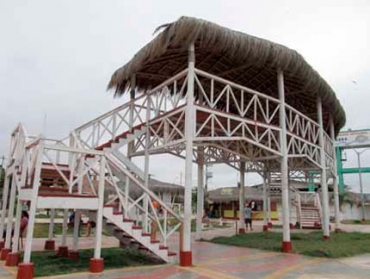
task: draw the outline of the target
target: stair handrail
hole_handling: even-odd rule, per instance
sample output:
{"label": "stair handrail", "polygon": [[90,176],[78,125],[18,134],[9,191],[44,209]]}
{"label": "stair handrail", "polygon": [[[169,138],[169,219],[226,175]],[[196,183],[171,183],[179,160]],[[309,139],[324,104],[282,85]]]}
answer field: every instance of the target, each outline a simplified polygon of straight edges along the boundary
{"label": "stair handrail", "polygon": [[122,167],[120,162],[111,155],[112,154],[105,153],[105,155],[107,159],[112,165],[116,167],[125,175],[129,177],[131,181],[132,181],[145,193],[152,199],[154,200],[164,209],[171,215],[180,222],[183,222],[183,219],[178,215],[170,208],[158,197],[150,190],[144,186],[142,184],[133,174],[123,167]]}
{"label": "stair handrail", "polygon": [[319,216],[322,224],[323,224],[323,218],[322,209],[321,202],[320,198],[319,193],[314,193],[316,194],[315,197],[315,204],[317,207],[319,212]]}

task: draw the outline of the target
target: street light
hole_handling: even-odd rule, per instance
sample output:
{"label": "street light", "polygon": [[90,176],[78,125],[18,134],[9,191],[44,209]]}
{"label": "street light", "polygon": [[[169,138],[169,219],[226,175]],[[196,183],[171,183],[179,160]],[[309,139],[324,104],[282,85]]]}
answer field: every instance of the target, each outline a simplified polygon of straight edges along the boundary
{"label": "street light", "polygon": [[360,190],[361,198],[362,216],[362,221],[365,221],[365,215],[364,198],[363,190],[362,179],[361,162],[360,155],[361,157],[361,154],[370,149],[368,148],[366,148],[360,151],[359,151],[355,149],[354,150],[357,155],[358,163],[359,174]]}

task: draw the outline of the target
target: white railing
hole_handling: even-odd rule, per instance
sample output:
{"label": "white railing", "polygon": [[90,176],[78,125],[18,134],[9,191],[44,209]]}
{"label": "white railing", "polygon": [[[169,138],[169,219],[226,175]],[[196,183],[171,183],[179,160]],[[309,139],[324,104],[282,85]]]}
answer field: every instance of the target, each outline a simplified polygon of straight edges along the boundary
{"label": "white railing", "polygon": [[146,121],[146,110],[150,109],[150,115],[149,120],[159,117],[167,112],[177,108],[185,103],[184,99],[186,95],[187,77],[187,69],[165,81],[153,89],[122,105],[98,117],[75,129],[74,132],[80,139],[84,148],[89,148],[94,149],[110,141],[115,141],[118,136],[134,127],[144,124]]}

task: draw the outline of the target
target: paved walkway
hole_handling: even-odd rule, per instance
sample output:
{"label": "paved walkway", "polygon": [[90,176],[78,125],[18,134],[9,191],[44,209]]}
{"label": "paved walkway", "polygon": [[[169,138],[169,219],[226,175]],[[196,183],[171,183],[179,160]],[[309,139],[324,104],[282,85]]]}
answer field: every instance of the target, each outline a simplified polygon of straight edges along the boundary
{"label": "paved walkway", "polygon": [[[370,254],[350,258],[331,260],[323,258],[314,258],[292,254],[286,254],[264,251],[255,249],[227,246],[203,242],[195,242],[193,239],[193,258],[194,266],[184,268],[177,265],[172,265],[150,266],[107,270],[101,274],[95,275],[86,272],[41,278],[56,279],[136,279],[142,278],[165,279],[202,279],[211,278],[228,279],[247,278],[252,279],[256,278],[275,279],[294,279],[292,278],[305,279],[319,278],[324,279],[349,279],[370,278]],[[230,229],[213,230],[204,232],[204,238],[209,239],[218,235],[231,235],[235,233],[235,229],[229,228]],[[15,278],[16,268],[5,268],[0,263],[0,279],[7,279]],[[104,247],[117,246],[116,240],[110,237],[103,237]],[[93,242],[93,238],[81,238],[81,247],[86,248],[92,247]],[[33,243],[35,249],[42,247],[44,240],[40,238]],[[171,239],[170,244],[175,250],[177,245],[177,240]],[[61,239],[56,239],[57,244]],[[258,231],[257,225],[255,230]]]}

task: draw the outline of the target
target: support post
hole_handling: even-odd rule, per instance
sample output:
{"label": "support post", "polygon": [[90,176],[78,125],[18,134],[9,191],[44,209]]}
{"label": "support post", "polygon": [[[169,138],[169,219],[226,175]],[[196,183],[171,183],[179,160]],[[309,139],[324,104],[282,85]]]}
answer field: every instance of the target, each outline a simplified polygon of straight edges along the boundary
{"label": "support post", "polygon": [[90,267],[89,269],[91,273],[101,273],[104,269],[104,259],[101,258],[101,248],[103,217],[104,196],[105,178],[105,170],[106,160],[105,156],[101,156],[100,163],[99,182],[98,197],[99,197],[97,214],[96,223],[96,234],[95,239],[94,258],[90,258]]}
{"label": "support post", "polygon": [[334,198],[334,202],[335,222],[335,232],[339,232],[340,230],[340,217],[339,196],[338,181],[337,168],[337,164],[336,149],[334,145],[335,141],[335,132],[333,116],[331,114],[330,117],[330,135],[332,140],[333,146],[333,165],[334,163],[333,169],[334,167],[333,176],[333,180]]}
{"label": "support post", "polygon": [[241,161],[240,163],[240,167],[239,171],[240,175],[239,192],[239,228],[238,233],[241,234],[245,233],[246,231],[245,225],[246,227],[245,220],[244,210],[245,204],[245,171],[246,165],[245,161]]}
{"label": "support post", "polygon": [[198,177],[197,198],[197,210],[196,231],[196,240],[201,240],[202,236],[202,223],[204,207],[204,148],[202,147],[198,147]]}
{"label": "support post", "polygon": [[74,221],[73,240],[73,244],[72,251],[69,251],[68,256],[69,258],[73,260],[77,260],[79,259],[78,242],[80,227],[80,218],[81,214],[79,210],[76,210],[75,213]]}
{"label": "support post", "polygon": [[53,240],[54,236],[54,226],[55,214],[55,210],[54,208],[50,210],[50,220],[49,227],[48,238],[45,243],[44,249],[47,250],[55,250],[55,241]]}
{"label": "support post", "polygon": [[271,177],[271,173],[269,172],[267,172],[267,180],[268,196],[267,200],[268,206],[268,228],[272,228],[271,210],[271,202],[270,191]]}
{"label": "support post", "polygon": [[22,204],[20,200],[18,198],[17,202],[16,213],[16,219],[14,228],[13,243],[12,249],[11,253],[8,254],[6,260],[6,266],[17,266],[19,262],[19,255],[18,250],[19,244],[20,228],[21,218],[22,208]]}
{"label": "support post", "polygon": [[68,221],[68,209],[64,209],[63,219],[62,234],[62,241],[61,246],[58,247],[58,255],[62,256],[63,257],[68,257],[68,252],[67,239]]}
{"label": "support post", "polygon": [[267,187],[267,172],[264,172],[263,177],[263,231],[268,231],[268,211],[268,207],[267,202],[268,204]]}
{"label": "support post", "polygon": [[[144,170],[145,182],[144,180],[145,185],[144,185],[148,190],[149,188],[150,179],[149,174],[149,166],[150,160],[149,162],[150,156],[149,156],[150,134],[149,125],[150,115],[151,101],[151,97],[149,94],[147,97],[146,119],[146,128],[147,128],[145,140],[145,149],[144,151],[145,155]],[[143,201],[144,212],[143,217],[143,231],[147,234],[149,229],[148,227],[148,223],[149,217],[148,219],[149,201],[149,196],[146,194]]]}
{"label": "support post", "polygon": [[40,180],[43,152],[43,143],[41,142],[38,147],[38,152],[35,167],[34,175],[32,192],[31,197],[31,202],[29,212],[29,218],[27,228],[27,233],[25,242],[25,246],[23,259],[23,263],[18,265],[18,271],[17,278],[32,279],[34,275],[34,264],[30,262],[31,258],[31,254],[33,234],[37,204],[38,193]]}
{"label": "support post", "polygon": [[14,207],[15,199],[16,188],[17,180],[16,182],[17,177],[14,173],[12,179],[10,195],[8,213],[7,217],[8,217],[7,227],[6,232],[5,246],[1,251],[1,260],[6,260],[7,256],[11,251],[11,242],[12,236]]}
{"label": "support post", "polygon": [[287,142],[286,119],[285,100],[284,83],[284,79],[283,72],[280,68],[277,73],[278,85],[278,90],[280,102],[279,117],[280,126],[281,132],[280,132],[281,158],[281,170],[282,204],[282,209],[283,229],[283,233],[282,252],[291,252],[292,248],[292,245],[290,237],[290,223],[289,204],[288,165]]}
{"label": "support post", "polygon": [[186,155],[185,164],[185,183],[184,206],[183,231],[184,229],[182,251],[180,251],[180,266],[192,266],[191,235],[191,227],[192,205],[192,170],[193,148],[193,141],[195,125],[194,126],[195,119],[194,96],[194,66],[195,60],[194,45],[192,42],[189,47],[188,68],[187,94],[186,99],[185,122]]}
{"label": "support post", "polygon": [[[5,219],[7,212],[6,208],[7,208],[8,197],[9,189],[9,180],[10,182],[9,176],[7,172],[5,172],[5,178],[3,186],[3,196],[1,217],[0,228],[0,232],[2,232],[4,231],[5,223]],[[0,247],[0,251],[4,248],[5,244],[5,241],[2,240],[2,234],[1,236]]]}
{"label": "support post", "polygon": [[319,125],[319,136],[320,154],[321,176],[322,197],[323,211],[323,238],[326,240],[330,238],[329,219],[329,200],[328,193],[327,178],[327,174],[325,156],[325,147],[324,134],[323,119],[322,106],[322,102],[320,97],[318,97],[317,102],[318,123]]}

